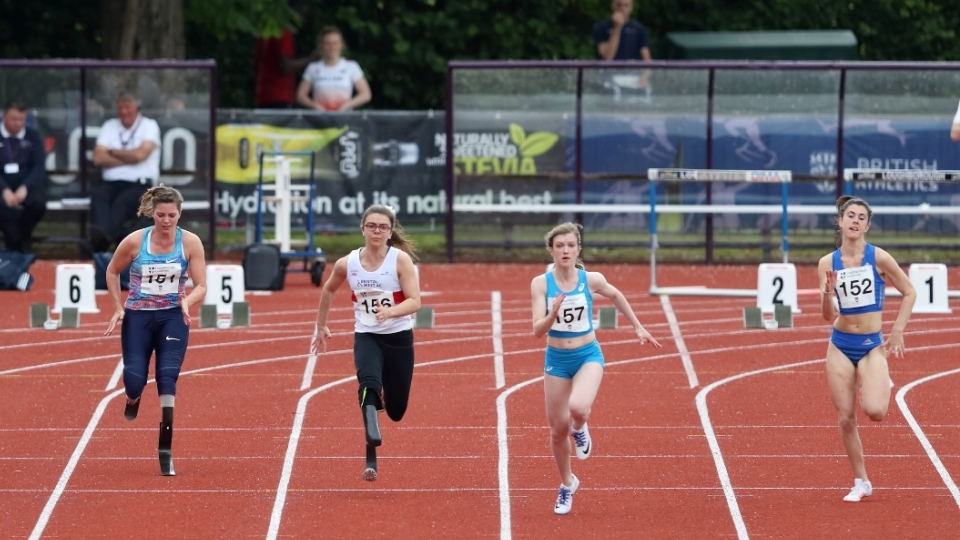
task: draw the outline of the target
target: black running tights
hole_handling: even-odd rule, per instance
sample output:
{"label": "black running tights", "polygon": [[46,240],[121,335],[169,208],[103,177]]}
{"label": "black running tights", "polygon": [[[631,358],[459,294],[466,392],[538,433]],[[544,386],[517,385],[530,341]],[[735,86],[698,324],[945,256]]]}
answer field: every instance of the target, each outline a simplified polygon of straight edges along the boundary
{"label": "black running tights", "polygon": [[354,359],[359,385],[359,399],[362,407],[364,398],[364,390],[379,397],[382,389],[383,401],[382,406],[393,421],[400,421],[407,409],[414,367],[413,330],[406,330],[390,334],[355,333],[354,352]]}

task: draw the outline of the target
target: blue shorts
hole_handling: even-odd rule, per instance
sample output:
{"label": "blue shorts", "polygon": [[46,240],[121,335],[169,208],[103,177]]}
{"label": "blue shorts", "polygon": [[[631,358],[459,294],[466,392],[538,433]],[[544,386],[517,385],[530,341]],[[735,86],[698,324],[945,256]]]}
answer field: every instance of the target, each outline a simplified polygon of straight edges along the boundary
{"label": "blue shorts", "polygon": [[855,365],[872,350],[882,345],[883,341],[883,337],[881,332],[869,334],[852,334],[840,331],[834,328],[832,332],[830,341]]}
{"label": "blue shorts", "polygon": [[604,367],[604,358],[598,342],[594,341],[583,346],[573,349],[562,349],[548,346],[546,350],[544,372],[549,375],[568,379],[572,379],[583,365],[590,362],[595,362]]}

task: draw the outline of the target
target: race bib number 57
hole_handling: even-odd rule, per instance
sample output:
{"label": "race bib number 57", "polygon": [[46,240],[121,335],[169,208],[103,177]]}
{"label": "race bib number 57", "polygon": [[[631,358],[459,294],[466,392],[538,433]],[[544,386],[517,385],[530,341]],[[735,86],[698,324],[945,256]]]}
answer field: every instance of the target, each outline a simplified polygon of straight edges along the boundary
{"label": "race bib number 57", "polygon": [[[550,329],[557,331],[570,332],[584,332],[589,329],[591,313],[588,312],[586,298],[585,294],[579,294],[571,296],[566,296],[563,301],[560,309]],[[548,307],[553,305],[554,298],[548,298]]]}

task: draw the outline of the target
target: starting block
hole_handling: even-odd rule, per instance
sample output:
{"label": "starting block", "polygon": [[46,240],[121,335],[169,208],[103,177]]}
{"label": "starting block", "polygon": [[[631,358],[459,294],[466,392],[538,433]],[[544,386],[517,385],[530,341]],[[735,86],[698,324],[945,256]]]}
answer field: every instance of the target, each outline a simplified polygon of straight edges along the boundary
{"label": "starting block", "polygon": [[615,329],[617,326],[617,312],[616,308],[603,307],[599,309],[597,321],[595,325],[597,328],[604,329]]}
{"label": "starting block", "polygon": [[78,328],[80,323],[80,310],[76,307],[63,307],[61,311],[61,315],[59,323],[59,328]]}
{"label": "starting block", "polygon": [[793,326],[792,321],[793,309],[791,305],[777,304],[774,307],[774,318],[776,321],[779,328],[789,328]]}
{"label": "starting block", "polygon": [[30,307],[30,328],[43,328],[46,321],[49,320],[49,306],[45,303],[33,303]]}
{"label": "starting block", "polygon": [[221,318],[218,313],[218,305],[214,304],[203,304],[200,308],[200,319],[199,324],[200,328],[215,328],[225,329],[234,326],[250,326],[250,314],[249,303],[244,301],[238,301],[232,303],[230,315],[228,318]]}
{"label": "starting block", "polygon": [[434,324],[434,309],[431,307],[421,307],[416,313],[414,319],[414,328],[433,328]]}
{"label": "starting block", "polygon": [[743,313],[744,328],[749,329],[766,329],[771,330],[779,328],[787,328],[792,327],[792,306],[787,305],[778,304],[774,306],[774,316],[771,318],[763,318],[762,308],[758,307],[745,307]]}
{"label": "starting block", "polygon": [[753,328],[764,328],[761,308],[757,307],[746,307],[743,311],[744,328],[750,329]]}
{"label": "starting block", "polygon": [[240,301],[232,303],[231,324],[233,326],[250,326],[250,314],[249,303],[244,301]]}

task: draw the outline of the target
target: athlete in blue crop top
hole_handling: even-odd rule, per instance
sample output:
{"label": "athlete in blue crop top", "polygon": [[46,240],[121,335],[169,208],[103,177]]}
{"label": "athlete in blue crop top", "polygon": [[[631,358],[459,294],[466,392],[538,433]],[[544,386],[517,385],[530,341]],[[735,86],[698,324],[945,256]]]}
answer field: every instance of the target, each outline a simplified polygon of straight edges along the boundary
{"label": "athlete in blue crop top", "polygon": [[[831,399],[836,409],[842,440],[855,476],[855,485],[843,500],[856,503],[873,493],[865,468],[862,444],[857,430],[856,409],[858,379],[860,390],[860,406],[872,421],[881,421],[887,412],[892,384],[886,356],[902,357],[904,350],[903,333],[910,316],[917,295],[909,279],[889,253],[866,242],[865,235],[870,225],[871,209],[863,199],[845,196],[837,200],[838,249],[819,260],[818,273],[821,290],[821,307],[823,318],[834,323],[826,358],[826,371]],[[904,294],[898,316],[885,342],[881,330],[886,281]]]}
{"label": "athlete in blue crop top", "polygon": [[562,482],[554,509],[557,514],[568,514],[572,506],[572,497],[580,482],[571,470],[569,436],[573,437],[578,459],[585,459],[594,451],[587,426],[587,421],[603,375],[604,358],[596,338],[592,322],[593,294],[609,297],[635,330],[641,344],[650,341],[656,348],[661,346],[642,326],[622,293],[607,281],[601,273],[585,271],[580,260],[581,242],[580,225],[565,223],[556,227],[545,236],[547,248],[554,260],[553,270],[533,278],[531,286],[534,335],[539,337],[547,335],[547,346],[544,373],[544,388],[548,423],[551,431],[551,447]]}
{"label": "athlete in blue crop top", "polygon": [[[204,247],[198,236],[177,227],[183,199],[178,191],[161,184],[146,191],[140,200],[139,214],[153,219],[155,225],[133,232],[121,241],[107,269],[107,285],[115,310],[105,334],[110,335],[120,321],[124,368],[123,379],[127,400],[123,416],[132,421],[137,417],[141,396],[148,377],[150,358],[155,353],[156,359],[155,376],[161,407],[161,418],[158,453],[162,475],[174,476],[171,448],[174,406],[177,382],[188,343],[191,306],[202,301],[206,293]],[[121,303],[119,272],[130,265],[130,292],[125,304]],[[188,296],[184,287],[188,269],[195,285]]]}

